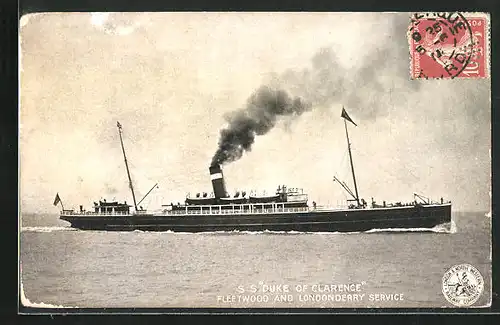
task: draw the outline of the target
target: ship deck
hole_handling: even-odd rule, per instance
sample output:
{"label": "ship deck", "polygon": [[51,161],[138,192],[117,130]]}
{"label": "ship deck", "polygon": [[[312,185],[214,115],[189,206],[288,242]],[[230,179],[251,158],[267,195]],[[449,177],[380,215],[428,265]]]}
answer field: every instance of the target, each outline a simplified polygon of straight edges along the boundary
{"label": "ship deck", "polygon": [[283,204],[279,203],[273,204],[255,204],[235,205],[231,206],[225,205],[212,205],[186,206],[181,209],[177,207],[176,210],[166,210],[154,212],[145,210],[141,210],[129,213],[121,212],[99,212],[85,211],[81,212],[77,211],[62,211],[60,216],[77,216],[81,217],[110,216],[122,217],[131,216],[152,216],[175,216],[218,215],[265,215],[288,214],[319,212],[334,212],[371,211],[412,209],[419,206],[424,208],[444,206],[450,206],[452,203],[415,205],[413,204],[396,206],[357,208],[348,208],[344,206],[336,207],[327,206],[305,207],[287,207]]}

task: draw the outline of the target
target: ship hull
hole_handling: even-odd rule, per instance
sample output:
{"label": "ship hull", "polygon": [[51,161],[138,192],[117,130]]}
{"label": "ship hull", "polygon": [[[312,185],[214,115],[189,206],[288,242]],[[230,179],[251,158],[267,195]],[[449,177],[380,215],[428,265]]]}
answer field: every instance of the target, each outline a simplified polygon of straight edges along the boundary
{"label": "ship hull", "polygon": [[195,232],[230,231],[287,231],[310,232],[344,232],[365,231],[373,229],[400,228],[430,228],[443,224],[451,222],[451,204],[413,206],[392,208],[359,209],[297,212],[290,213],[254,214],[209,214],[171,215],[157,214],[122,215],[118,216],[66,214],[60,216],[60,219],[70,222],[72,227],[84,230],[129,231],[137,230],[152,231]]}

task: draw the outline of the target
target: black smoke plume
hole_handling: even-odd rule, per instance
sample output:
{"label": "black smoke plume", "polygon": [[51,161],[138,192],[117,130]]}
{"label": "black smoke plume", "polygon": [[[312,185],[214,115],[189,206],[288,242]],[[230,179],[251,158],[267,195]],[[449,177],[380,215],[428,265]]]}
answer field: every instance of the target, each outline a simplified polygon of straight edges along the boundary
{"label": "black smoke plume", "polygon": [[[419,91],[421,81],[409,79],[409,50],[405,32],[411,22],[408,14],[387,14],[376,19],[385,27],[384,20],[389,19],[388,33],[381,37],[382,42],[365,54],[363,62],[353,68],[347,69],[340,63],[334,48],[330,47],[321,48],[311,59],[310,66],[302,69],[289,69],[280,74],[270,74],[268,84],[272,87],[263,87],[256,91],[248,100],[247,107],[228,116],[229,127],[221,131],[218,149],[212,160],[212,164],[222,164],[234,161],[240,158],[244,152],[250,150],[256,135],[263,135],[273,128],[279,116],[299,114],[313,107],[328,112],[336,105],[338,112],[332,113],[340,115],[340,108],[343,104],[347,110],[365,123],[384,117],[400,105],[407,105],[408,94]],[[292,101],[291,96],[296,96]]]}
{"label": "black smoke plume", "polygon": [[238,160],[242,156],[245,151],[250,151],[256,137],[268,133],[276,124],[279,117],[284,116],[294,117],[300,115],[311,108],[311,105],[299,97],[292,98],[287,92],[281,89],[276,89],[265,86],[263,86],[254,92],[248,100],[246,106],[242,109],[231,113],[226,116],[229,125],[220,132],[220,136],[218,148],[212,159],[211,166],[220,165]]}

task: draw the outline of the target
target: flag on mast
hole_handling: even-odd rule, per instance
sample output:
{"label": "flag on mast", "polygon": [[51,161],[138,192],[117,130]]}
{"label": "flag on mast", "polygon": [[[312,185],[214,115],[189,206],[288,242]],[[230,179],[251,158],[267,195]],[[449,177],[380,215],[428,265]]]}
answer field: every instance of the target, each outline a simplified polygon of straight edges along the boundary
{"label": "flag on mast", "polygon": [[57,206],[57,204],[61,202],[60,198],[57,192],[53,205],[56,206]]}
{"label": "flag on mast", "polygon": [[353,121],[349,116],[344,108],[345,107],[343,107],[341,115],[341,117],[352,123],[356,126],[358,125],[354,122]]}

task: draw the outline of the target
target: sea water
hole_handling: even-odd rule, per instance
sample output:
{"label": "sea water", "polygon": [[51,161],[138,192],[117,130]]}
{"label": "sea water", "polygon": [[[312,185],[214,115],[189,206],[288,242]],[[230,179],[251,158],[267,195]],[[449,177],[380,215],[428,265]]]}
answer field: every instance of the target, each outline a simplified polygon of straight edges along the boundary
{"label": "sea water", "polygon": [[457,264],[467,263],[476,267],[485,279],[484,291],[474,306],[487,306],[491,299],[491,219],[484,213],[453,213],[453,224],[427,229],[386,229],[357,233],[243,232],[227,232],[189,233],[132,231],[128,232],[88,231],[74,230],[56,215],[22,215],[20,234],[20,267],[23,302],[35,307],[118,307],[131,308],[218,307],[222,308],[271,307],[283,308],[298,307],[314,308],[373,307],[451,307],[442,293],[442,277],[449,268]]}

